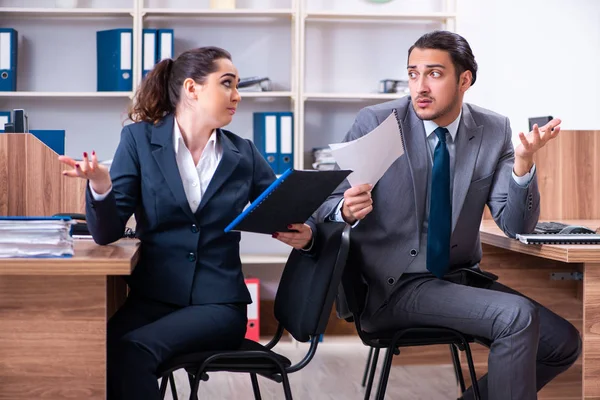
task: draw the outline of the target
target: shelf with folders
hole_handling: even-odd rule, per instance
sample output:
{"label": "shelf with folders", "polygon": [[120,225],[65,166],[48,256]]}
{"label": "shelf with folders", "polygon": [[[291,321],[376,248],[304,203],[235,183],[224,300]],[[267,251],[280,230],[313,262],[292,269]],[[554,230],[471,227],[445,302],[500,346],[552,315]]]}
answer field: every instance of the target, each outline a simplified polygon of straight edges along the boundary
{"label": "shelf with folders", "polygon": [[[11,39],[10,47],[17,49],[10,51],[11,64],[8,73],[17,83],[10,88],[4,87],[0,93],[0,97],[76,98],[80,99],[100,97],[132,97],[133,91],[131,87],[115,92],[99,92],[97,86],[96,46],[89,45],[96,42],[97,31],[123,27],[131,29],[136,23],[128,11],[118,12],[113,16],[102,13],[108,9],[83,9],[79,10],[61,9],[47,9],[48,14],[38,14],[38,8],[31,8],[20,18],[13,18],[14,13],[0,14],[0,25],[14,30],[12,35],[16,37],[16,47]],[[77,15],[77,17],[69,15],[65,17],[64,13]],[[81,10],[84,16],[78,14]]]}
{"label": "shelf with folders", "polygon": [[[209,9],[210,0],[78,0],[79,9],[47,8],[43,0],[31,0],[32,8],[21,7],[22,0],[0,0],[0,22],[5,26],[15,23],[50,26],[42,16],[50,16],[49,21],[62,21],[65,29],[72,24],[76,30],[87,20],[98,26],[95,30],[132,27],[132,49],[133,84],[130,92],[95,92],[95,76],[80,82],[84,70],[93,75],[96,49],[79,49],[78,45],[86,41],[87,47],[95,39],[75,41],[75,52],[81,54],[74,80],[62,73],[68,69],[59,64],[56,78],[43,71],[43,64],[30,68],[29,74],[42,77],[17,88],[18,92],[0,93],[0,98],[35,99],[63,98],[72,103],[84,98],[86,104],[95,104],[93,98],[129,99],[142,80],[142,33],[144,28],[170,28],[175,31],[174,56],[189,48],[205,45],[217,45],[230,51],[241,76],[269,75],[274,83],[273,91],[241,93],[243,110],[233,118],[245,120],[257,108],[263,111],[268,107],[261,103],[272,101],[294,113],[294,168],[306,167],[303,154],[308,148],[303,142],[313,140],[307,136],[320,133],[304,129],[311,124],[309,111],[321,106],[345,109],[343,114],[352,119],[362,106],[402,97],[400,93],[378,93],[379,79],[400,79],[405,71],[406,51],[418,36],[426,31],[442,28],[453,30],[456,13],[453,0],[424,0],[417,2],[394,2],[378,5],[358,0],[237,0],[235,9]],[[53,55],[43,49],[39,58],[44,61],[53,60]],[[44,39],[41,34],[30,41],[35,46]],[[347,129],[351,124],[351,119],[342,125]],[[72,36],[82,36],[78,30]],[[112,19],[123,22],[116,25]],[[80,85],[70,85],[77,80]],[[108,15],[119,18],[103,18]]]}
{"label": "shelf with folders", "polygon": [[[254,89],[258,91],[239,90],[242,100],[231,124],[224,128],[246,139],[255,140],[254,117],[255,113],[291,113],[297,115],[295,107],[297,103],[297,68],[295,63],[297,59],[295,39],[296,19],[291,17],[298,13],[288,8],[242,8],[231,10],[191,9],[182,10],[174,8],[154,9],[150,12],[142,7],[142,24],[144,34],[172,29],[174,34],[174,54],[177,55],[190,48],[209,46],[221,47],[229,52],[241,78],[267,78],[271,81],[267,88],[257,84]],[[282,4],[284,0],[279,0],[279,4],[270,1],[269,6],[288,6],[292,4]],[[271,164],[276,174],[281,173],[277,165]],[[293,158],[289,165],[293,166]],[[199,18],[203,23],[197,23]]]}
{"label": "shelf with folders", "polygon": [[97,91],[96,35],[98,31],[123,27],[133,29],[135,25],[133,14],[135,1],[109,0],[98,1],[94,0],[79,1],[75,3],[102,7],[92,8],[42,8],[53,2],[38,0],[19,1],[3,0],[1,6],[28,5],[33,7],[0,7],[0,26],[14,29],[17,33],[16,57],[10,56],[18,62],[14,68],[17,88],[7,91],[0,91],[0,110],[5,112],[23,108],[28,117],[30,131],[63,132],[63,154],[80,158],[83,151],[94,149],[104,158],[111,158],[117,144],[128,104],[133,96],[133,90],[102,92]]}
{"label": "shelf with folders", "polygon": [[[241,78],[255,77],[268,78],[271,83],[266,87],[257,87],[256,91],[240,90],[241,98],[296,98],[294,66],[294,46],[289,46],[293,41],[294,25],[289,19],[295,13],[290,9],[211,9],[141,8],[143,33],[164,29],[173,29],[174,37],[174,47],[173,52],[175,56],[190,48],[208,46],[215,46],[223,48],[231,53],[233,60]],[[198,23],[197,18],[202,19],[202,23]],[[143,53],[140,59],[145,59]]]}

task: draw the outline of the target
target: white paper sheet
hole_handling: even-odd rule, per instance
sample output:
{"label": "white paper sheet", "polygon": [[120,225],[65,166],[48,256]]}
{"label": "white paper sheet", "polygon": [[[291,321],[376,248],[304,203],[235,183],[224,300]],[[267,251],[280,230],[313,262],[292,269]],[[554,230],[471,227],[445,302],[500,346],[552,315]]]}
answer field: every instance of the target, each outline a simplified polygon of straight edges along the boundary
{"label": "white paper sheet", "polygon": [[394,111],[378,126],[367,134],[353,141],[342,143],[329,145],[332,150],[333,156],[341,169],[348,169],[354,171],[347,178],[352,187],[363,184],[368,183],[375,185],[392,164],[396,160],[405,153],[402,140],[402,136],[396,115]]}

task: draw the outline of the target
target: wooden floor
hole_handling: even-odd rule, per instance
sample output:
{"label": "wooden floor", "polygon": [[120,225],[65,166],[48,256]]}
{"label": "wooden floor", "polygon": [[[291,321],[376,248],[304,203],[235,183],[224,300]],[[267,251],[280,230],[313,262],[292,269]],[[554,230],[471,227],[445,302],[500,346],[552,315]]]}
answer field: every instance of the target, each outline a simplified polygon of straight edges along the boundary
{"label": "wooden floor", "polygon": [[[315,357],[305,369],[290,375],[290,380],[294,399],[328,400],[337,399],[351,400],[363,398],[364,392],[360,384],[368,352],[367,348],[355,338],[337,338],[329,340],[326,337],[324,342],[320,344]],[[406,366],[394,365],[391,374],[386,399],[432,400],[455,399],[456,387],[452,365],[432,366]],[[213,373],[207,382],[200,383],[199,399],[224,400],[250,400],[254,398],[249,376],[245,374]],[[258,377],[263,400],[284,399],[281,385],[260,377]],[[307,349],[307,345],[288,342],[280,345],[280,352],[295,362],[301,360]],[[179,370],[176,377],[179,399],[187,400],[189,396],[189,387],[186,376]],[[172,399],[170,392],[166,398]]]}

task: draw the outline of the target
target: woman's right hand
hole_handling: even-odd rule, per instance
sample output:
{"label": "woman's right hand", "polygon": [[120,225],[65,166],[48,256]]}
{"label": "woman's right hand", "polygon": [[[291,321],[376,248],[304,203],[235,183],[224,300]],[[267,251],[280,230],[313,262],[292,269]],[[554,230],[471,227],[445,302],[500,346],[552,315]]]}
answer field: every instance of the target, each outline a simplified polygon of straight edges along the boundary
{"label": "woman's right hand", "polygon": [[82,161],[77,161],[67,156],[59,156],[59,161],[73,168],[72,170],[63,171],[62,174],[69,177],[78,177],[89,180],[91,187],[96,193],[101,194],[108,192],[112,185],[108,167],[99,164],[94,150],[92,153],[91,162],[89,161],[87,152],[84,152]]}

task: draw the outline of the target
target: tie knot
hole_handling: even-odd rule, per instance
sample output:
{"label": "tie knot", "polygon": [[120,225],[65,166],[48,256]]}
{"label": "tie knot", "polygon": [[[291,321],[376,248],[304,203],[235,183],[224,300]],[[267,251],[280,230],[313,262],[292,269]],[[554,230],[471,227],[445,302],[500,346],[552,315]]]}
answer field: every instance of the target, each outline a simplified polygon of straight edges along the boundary
{"label": "tie knot", "polygon": [[442,143],[446,143],[446,133],[450,132],[447,129],[443,127],[437,127],[434,132]]}

